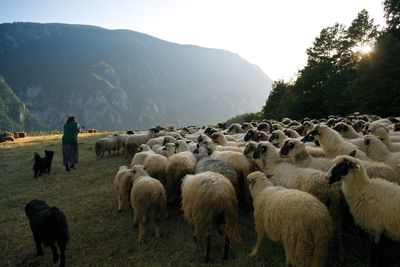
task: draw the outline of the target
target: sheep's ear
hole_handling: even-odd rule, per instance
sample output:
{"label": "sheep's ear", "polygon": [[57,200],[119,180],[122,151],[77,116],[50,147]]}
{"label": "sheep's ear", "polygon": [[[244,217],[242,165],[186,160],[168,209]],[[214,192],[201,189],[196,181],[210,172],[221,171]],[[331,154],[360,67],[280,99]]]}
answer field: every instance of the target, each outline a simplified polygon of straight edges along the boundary
{"label": "sheep's ear", "polygon": [[355,157],[356,155],[356,150],[354,150],[348,154],[350,155],[348,156]]}

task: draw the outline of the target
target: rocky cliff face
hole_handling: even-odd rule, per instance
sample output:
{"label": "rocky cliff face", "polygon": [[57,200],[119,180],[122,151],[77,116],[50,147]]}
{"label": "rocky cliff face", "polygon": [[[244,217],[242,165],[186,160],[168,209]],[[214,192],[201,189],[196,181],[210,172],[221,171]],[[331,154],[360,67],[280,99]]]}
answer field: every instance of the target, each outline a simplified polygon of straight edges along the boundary
{"label": "rocky cliff face", "polygon": [[145,128],[155,125],[166,125],[173,124],[179,126],[190,124],[203,124],[221,121],[240,113],[260,110],[271,87],[271,80],[256,66],[248,63],[237,55],[224,50],[208,49],[195,46],[172,44],[144,34],[125,30],[108,30],[91,26],[56,24],[15,23],[11,24],[0,24],[0,72],[20,100],[33,115],[51,128],[61,128],[68,114],[76,115],[81,125],[103,129],[116,129]]}

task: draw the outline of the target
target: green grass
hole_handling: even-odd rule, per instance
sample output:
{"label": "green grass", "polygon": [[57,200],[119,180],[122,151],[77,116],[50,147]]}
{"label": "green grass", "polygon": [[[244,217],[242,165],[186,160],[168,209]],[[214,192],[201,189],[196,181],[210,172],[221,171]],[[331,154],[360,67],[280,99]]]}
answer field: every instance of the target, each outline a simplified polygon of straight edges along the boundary
{"label": "green grass", "polygon": [[[153,228],[147,229],[144,244],[137,243],[138,229],[133,227],[133,216],[127,206],[122,213],[117,213],[117,195],[112,183],[119,166],[128,164],[126,160],[120,156],[113,156],[97,160],[94,151],[94,143],[96,139],[108,133],[98,133],[96,134],[79,134],[79,163],[74,171],[66,172],[62,166],[61,145],[61,135],[38,136],[19,139],[15,142],[0,144],[0,266],[52,266],[50,248],[44,248],[45,256],[35,257],[35,248],[30,228],[24,210],[24,204],[35,198],[46,201],[50,206],[58,206],[66,215],[70,232],[70,241],[67,246],[66,259],[67,266],[203,266],[203,248],[202,243],[193,243],[191,226],[186,223],[179,208],[171,209],[169,219],[162,224],[162,238],[156,243]],[[212,236],[211,266],[284,266],[284,253],[280,244],[265,240],[257,256],[253,259],[248,256],[256,239],[252,214],[240,216],[242,246],[231,248],[229,261],[221,261],[224,240],[217,233]],[[51,173],[37,179],[33,179],[33,152],[39,152],[43,155],[43,149],[51,149],[55,151]],[[352,253],[353,247],[347,247],[346,252],[347,266],[365,266],[365,253]],[[330,256],[328,260],[329,266],[343,266],[338,263],[336,257]],[[350,244],[360,245],[361,240],[356,240]]]}

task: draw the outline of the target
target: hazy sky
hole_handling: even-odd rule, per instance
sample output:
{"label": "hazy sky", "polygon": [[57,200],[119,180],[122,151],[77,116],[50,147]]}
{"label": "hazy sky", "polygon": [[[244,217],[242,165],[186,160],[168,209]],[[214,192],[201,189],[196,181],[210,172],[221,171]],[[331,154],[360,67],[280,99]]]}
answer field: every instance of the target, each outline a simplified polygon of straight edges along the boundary
{"label": "hazy sky", "polygon": [[110,29],[129,29],[149,34],[165,40],[182,44],[193,44],[206,47],[226,49],[238,54],[248,61],[259,66],[273,79],[289,79],[302,67],[306,64],[306,50],[324,27],[331,26],[336,22],[348,25],[364,7],[377,24],[384,25],[382,0],[237,0],[79,0],[0,0],[0,23],[17,21],[30,22],[53,22],[96,25]]}

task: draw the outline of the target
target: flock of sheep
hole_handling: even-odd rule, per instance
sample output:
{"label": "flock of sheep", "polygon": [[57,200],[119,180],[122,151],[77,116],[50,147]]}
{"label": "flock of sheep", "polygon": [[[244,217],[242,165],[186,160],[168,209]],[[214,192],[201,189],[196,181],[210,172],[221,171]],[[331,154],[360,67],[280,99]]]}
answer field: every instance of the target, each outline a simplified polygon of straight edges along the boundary
{"label": "flock of sheep", "polygon": [[[171,206],[181,204],[184,217],[189,224],[193,225],[195,238],[205,242],[205,262],[210,260],[210,232],[216,230],[225,235],[224,259],[228,258],[230,243],[240,244],[239,226],[239,213],[253,210],[257,241],[250,255],[255,257],[264,237],[282,243],[285,253],[287,265],[302,266],[324,266],[329,244],[334,244],[339,258],[343,260],[344,254],[342,235],[344,210],[349,210],[356,225],[360,226],[378,244],[382,235],[394,241],[400,241],[400,135],[397,131],[399,121],[393,117],[384,119],[373,115],[361,115],[357,113],[346,117],[331,116],[327,119],[318,120],[305,118],[301,122],[287,118],[280,121],[269,120],[241,124],[233,124],[228,128],[222,123],[214,127],[154,128],[141,132],[130,131],[126,134],[117,134],[96,140],[95,149],[97,157],[102,158],[105,152],[124,155],[131,162],[130,166],[121,166],[115,177],[114,186],[118,193],[118,208],[120,212],[129,201],[134,213],[134,225],[139,224],[139,242],[143,242],[146,226],[152,221],[155,226],[156,238],[160,237],[160,224]],[[371,260],[379,261],[379,254],[371,251]]]}

